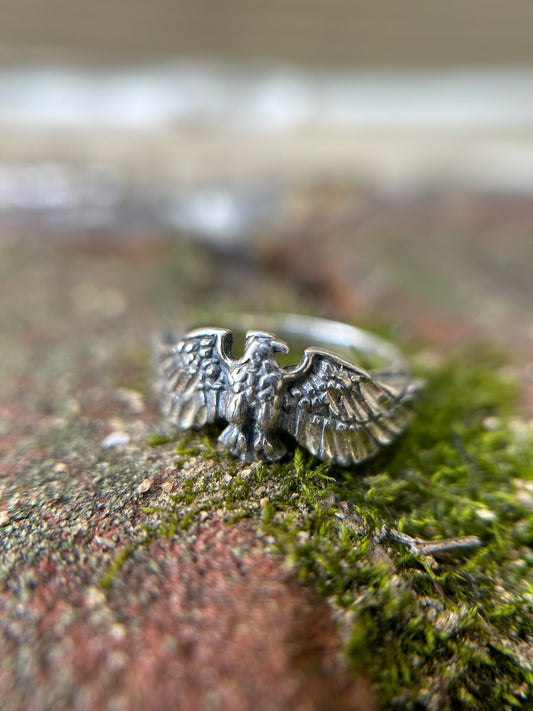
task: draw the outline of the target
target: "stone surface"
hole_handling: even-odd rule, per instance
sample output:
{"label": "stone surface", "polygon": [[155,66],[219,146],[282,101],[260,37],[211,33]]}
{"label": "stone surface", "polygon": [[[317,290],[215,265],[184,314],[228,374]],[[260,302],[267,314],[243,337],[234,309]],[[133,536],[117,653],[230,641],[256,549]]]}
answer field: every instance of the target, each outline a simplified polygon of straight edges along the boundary
{"label": "stone surface", "polygon": [[[89,566],[122,544],[115,529],[94,537],[83,555],[42,553],[33,565],[19,566],[16,575],[4,582],[2,593],[2,681],[4,709],[161,709],[170,708],[205,709],[331,709],[374,708],[373,695],[368,684],[353,679],[343,670],[331,615],[326,603],[300,584],[293,573],[284,572],[275,557],[267,555],[248,522],[228,527],[215,520],[199,526],[193,540],[155,541],[134,555],[117,584],[103,591]],[[20,613],[21,600],[26,610]]]}
{"label": "stone surface", "polygon": [[[187,496],[187,480],[201,478],[231,482],[236,472],[230,458],[216,461],[147,445],[154,433],[165,434],[151,390],[148,341],[153,329],[189,322],[211,311],[234,309],[301,311],[366,322],[369,318],[400,324],[400,337],[417,339],[435,360],[458,343],[482,336],[511,347],[515,372],[521,373],[524,399],[533,414],[530,371],[533,358],[529,267],[531,263],[530,206],[523,200],[447,197],[393,203],[345,186],[334,190],[298,191],[286,198],[293,209],[285,223],[239,252],[216,252],[174,236],[85,232],[61,237],[28,229],[0,236],[0,353],[0,706],[7,711],[55,709],[162,709],[178,703],[187,709],[270,710],[373,709],[379,697],[362,672],[347,671],[330,606],[275,553],[254,518],[233,521],[233,513],[215,502],[196,513],[191,525],[170,535],[146,536],[147,527],[160,525],[170,496]],[[249,508],[268,509],[270,490],[256,487]],[[241,467],[242,480],[253,476],[252,469]],[[491,515],[481,507],[480,520]]]}
{"label": "stone surface", "polygon": [[100,585],[119,555],[143,537],[147,506],[163,505],[180,487],[180,470],[198,476],[202,464],[177,463],[176,454],[158,452],[146,444],[160,420],[151,391],[148,340],[153,329],[173,316],[178,322],[191,304],[224,287],[224,275],[216,282],[214,257],[185,243],[133,245],[123,240],[38,244],[20,235],[15,243],[0,242],[1,329],[0,420],[0,696],[2,709],[164,709],[177,703],[187,709],[329,709],[373,708],[375,696],[366,680],[346,672],[329,605],[282,567],[282,557],[267,553],[267,545],[251,523],[230,524],[212,514],[188,538],[155,541],[140,547],[108,589]]}

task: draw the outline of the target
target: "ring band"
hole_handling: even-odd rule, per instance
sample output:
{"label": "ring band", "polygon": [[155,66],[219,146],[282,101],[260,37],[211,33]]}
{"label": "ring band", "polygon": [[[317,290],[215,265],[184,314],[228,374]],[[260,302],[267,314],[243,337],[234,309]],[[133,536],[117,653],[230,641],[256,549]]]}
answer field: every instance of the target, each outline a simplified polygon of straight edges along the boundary
{"label": "ring band", "polygon": [[[181,429],[200,428],[208,423],[225,420],[228,424],[218,439],[230,452],[244,461],[277,461],[287,453],[287,434],[318,458],[345,466],[359,463],[376,454],[381,447],[389,445],[406,427],[410,414],[408,404],[421,386],[421,381],[412,377],[405,360],[393,344],[360,328],[324,319],[287,314],[260,316],[240,316],[233,320],[240,330],[246,330],[243,356],[235,357],[231,351],[234,335],[231,329],[211,327],[198,328],[180,336],[168,335],[158,340],[155,347],[157,387],[166,416]],[[282,366],[277,362],[276,353],[289,353],[289,347],[285,339],[304,339],[314,344],[306,348],[298,364]],[[351,351],[381,359],[383,368],[366,370],[352,361]],[[342,348],[343,354],[330,350],[322,345]],[[261,321],[261,331],[254,326]]]}

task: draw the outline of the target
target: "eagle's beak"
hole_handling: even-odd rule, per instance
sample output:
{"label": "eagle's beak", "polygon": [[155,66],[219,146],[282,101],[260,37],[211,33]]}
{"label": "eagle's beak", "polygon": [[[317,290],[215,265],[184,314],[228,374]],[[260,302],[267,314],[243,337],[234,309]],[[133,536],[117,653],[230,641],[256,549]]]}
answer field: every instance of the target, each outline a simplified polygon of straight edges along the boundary
{"label": "eagle's beak", "polygon": [[289,351],[289,349],[288,345],[284,341],[278,340],[273,340],[272,343],[273,350],[277,352],[280,352],[286,355]]}

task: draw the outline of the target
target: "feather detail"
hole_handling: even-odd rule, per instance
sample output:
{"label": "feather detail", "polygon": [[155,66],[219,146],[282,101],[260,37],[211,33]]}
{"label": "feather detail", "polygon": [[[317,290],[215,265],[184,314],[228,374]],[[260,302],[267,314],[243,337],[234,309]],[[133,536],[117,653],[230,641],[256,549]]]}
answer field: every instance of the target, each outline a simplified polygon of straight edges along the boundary
{"label": "feather detail", "polygon": [[232,333],[225,329],[210,329],[206,331],[200,329],[188,333],[180,342],[170,338],[157,344],[155,350],[155,354],[159,393],[163,404],[163,410],[172,422],[182,429],[199,428],[206,424],[225,418],[227,391],[227,371],[233,360],[231,353]]}
{"label": "feather detail", "polygon": [[390,444],[396,436],[402,432],[409,420],[409,414],[406,404],[418,389],[412,386],[413,380],[409,375],[400,373],[371,374],[331,352],[316,348],[306,349],[301,365],[285,375],[285,392],[280,427],[285,429],[303,446],[315,455],[327,461],[336,461],[343,465],[358,463],[374,455],[381,446]]}

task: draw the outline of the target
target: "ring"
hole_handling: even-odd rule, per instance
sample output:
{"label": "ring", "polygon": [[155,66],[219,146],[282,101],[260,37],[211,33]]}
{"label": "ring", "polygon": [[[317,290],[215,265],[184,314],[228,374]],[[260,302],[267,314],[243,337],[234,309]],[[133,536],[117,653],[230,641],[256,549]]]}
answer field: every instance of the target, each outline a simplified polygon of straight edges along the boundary
{"label": "ring", "polygon": [[[237,318],[234,328],[245,332],[243,356],[233,356],[234,331],[226,328],[208,327],[194,329],[181,336],[166,335],[154,344],[158,390],[165,415],[180,429],[200,428],[209,423],[224,421],[228,423],[218,439],[231,453],[246,462],[260,461],[273,462],[284,457],[291,437],[316,457],[345,466],[359,463],[376,454],[381,447],[389,445],[405,429],[410,417],[408,405],[422,385],[420,380],[413,378],[403,357],[392,344],[362,329],[338,322],[305,316],[283,315],[253,317],[244,315]],[[289,354],[289,346],[284,339],[310,343],[297,364],[279,365],[276,354]],[[355,354],[383,362],[382,368],[366,370],[353,361]],[[335,345],[337,353],[328,349]],[[262,329],[255,328],[260,320]]]}

